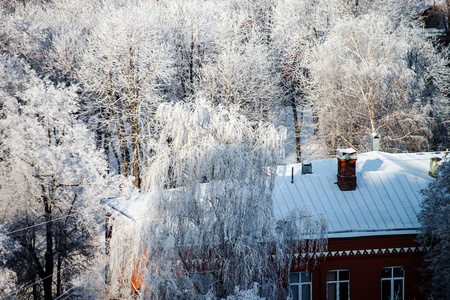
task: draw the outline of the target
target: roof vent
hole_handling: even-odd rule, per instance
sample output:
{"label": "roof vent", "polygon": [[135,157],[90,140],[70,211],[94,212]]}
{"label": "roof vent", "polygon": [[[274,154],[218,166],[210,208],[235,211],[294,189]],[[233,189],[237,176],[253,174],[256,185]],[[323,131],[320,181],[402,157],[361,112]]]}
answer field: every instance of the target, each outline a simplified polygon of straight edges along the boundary
{"label": "roof vent", "polygon": [[438,176],[438,169],[440,164],[442,160],[441,158],[437,157],[434,157],[430,158],[430,166],[429,175],[435,178],[439,177]]}
{"label": "roof vent", "polygon": [[312,165],[310,161],[303,161],[302,164],[302,174],[312,174]]}
{"label": "roof vent", "polygon": [[371,142],[370,146],[370,150],[373,151],[381,151],[380,143],[381,141],[381,135],[378,133],[372,133],[370,136],[370,142]]}
{"label": "roof vent", "polygon": [[356,151],[352,148],[347,149],[337,149],[338,169],[338,175],[337,173],[338,184],[341,190],[345,191],[348,190],[355,190],[357,185],[356,172],[356,164],[357,156]]}

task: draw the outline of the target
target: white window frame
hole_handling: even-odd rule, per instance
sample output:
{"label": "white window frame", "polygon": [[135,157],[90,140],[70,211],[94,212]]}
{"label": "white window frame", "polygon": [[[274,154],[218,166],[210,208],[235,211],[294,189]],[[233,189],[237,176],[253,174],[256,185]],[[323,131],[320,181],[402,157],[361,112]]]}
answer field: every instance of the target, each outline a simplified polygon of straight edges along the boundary
{"label": "white window frame", "polygon": [[[391,273],[390,272],[391,276],[389,277],[382,277],[381,280],[381,299],[383,299],[383,281],[390,281],[390,296],[389,296],[391,300],[396,300],[394,293],[395,291],[395,281],[401,280],[402,286],[402,298],[399,299],[405,299],[405,293],[404,289],[405,283],[405,271],[404,266],[390,266],[388,267],[383,267],[382,270],[390,269]],[[394,276],[394,269],[396,269],[397,268],[402,268],[402,276]]]}
{"label": "white window frame", "polygon": [[[291,289],[297,289],[298,293],[298,299],[292,298],[289,299],[296,300],[301,300],[303,299],[302,288],[304,286],[309,286],[309,297],[308,299],[312,300],[312,273],[310,272],[305,271],[303,272],[294,272],[289,274],[298,274],[298,278],[299,278],[298,282],[293,282],[289,281],[289,294],[291,294]],[[308,274],[308,275],[310,279],[309,281],[302,281],[302,274]]]}
{"label": "white window frame", "polygon": [[[348,283],[348,300],[350,299],[350,270],[348,269],[339,269],[335,270],[328,270],[327,272],[327,276],[329,272],[336,272],[336,280],[326,280],[326,296],[327,300],[335,300],[340,299],[340,285],[343,283]],[[334,284],[332,283],[336,284],[336,299],[328,299],[329,291],[328,293],[329,285],[330,284]],[[343,271],[347,271],[348,273],[348,279],[344,280],[343,281],[340,277],[340,272]]]}

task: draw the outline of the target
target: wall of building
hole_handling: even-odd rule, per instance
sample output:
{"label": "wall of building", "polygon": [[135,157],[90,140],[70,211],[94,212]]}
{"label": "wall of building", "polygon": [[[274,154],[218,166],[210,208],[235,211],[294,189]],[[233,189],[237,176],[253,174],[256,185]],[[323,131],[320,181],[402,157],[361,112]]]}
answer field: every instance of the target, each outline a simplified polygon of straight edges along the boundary
{"label": "wall of building", "polygon": [[336,270],[350,270],[350,299],[381,300],[381,269],[387,267],[400,266],[404,267],[404,290],[405,294],[403,299],[427,299],[420,291],[420,286],[423,286],[425,280],[422,276],[420,271],[423,265],[423,249],[414,241],[415,235],[395,235],[393,236],[385,236],[350,238],[334,239],[329,239],[328,250],[323,257],[315,261],[310,261],[307,267],[297,264],[293,264],[292,272],[304,271],[306,269],[312,272],[312,299],[327,299],[326,282],[327,271]]}

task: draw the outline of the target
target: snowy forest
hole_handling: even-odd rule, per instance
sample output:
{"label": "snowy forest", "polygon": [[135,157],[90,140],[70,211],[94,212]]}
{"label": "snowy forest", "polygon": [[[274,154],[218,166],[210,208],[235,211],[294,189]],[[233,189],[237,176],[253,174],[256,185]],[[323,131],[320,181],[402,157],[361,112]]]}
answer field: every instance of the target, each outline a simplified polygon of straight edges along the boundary
{"label": "snowy forest", "polygon": [[[448,2],[411,0],[0,0],[0,299],[95,299],[99,298],[186,299],[275,299],[289,296],[279,280],[288,274],[293,249],[321,252],[326,248],[326,221],[305,211],[295,211],[283,221],[273,219],[271,194],[277,166],[333,156],[337,148],[353,148],[360,152],[370,151],[370,133],[378,133],[383,137],[382,150],[394,153],[444,150],[450,143],[449,68],[447,43],[427,35],[419,14],[435,2],[447,13]],[[102,200],[121,197],[125,200],[136,193],[146,194],[140,222],[116,220],[109,241]]]}

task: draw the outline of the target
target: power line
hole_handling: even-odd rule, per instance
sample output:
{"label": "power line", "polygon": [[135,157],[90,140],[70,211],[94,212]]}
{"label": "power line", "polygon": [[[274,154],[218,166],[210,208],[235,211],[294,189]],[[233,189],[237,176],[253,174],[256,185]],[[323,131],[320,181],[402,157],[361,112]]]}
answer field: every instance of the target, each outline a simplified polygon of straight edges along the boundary
{"label": "power line", "polygon": [[[61,297],[69,293],[70,292],[72,292],[70,291],[76,288],[74,287],[71,288],[63,293],[64,294],[59,295],[56,299],[55,297],[54,300],[60,299]],[[67,296],[69,296],[68,294]]]}
{"label": "power line", "polygon": [[51,222],[71,216],[79,214],[80,213],[71,213],[70,215],[66,215],[61,217],[52,219],[53,220],[48,221],[33,225],[16,230],[9,232],[7,232],[7,235],[13,234],[21,231],[25,231],[25,230],[39,226],[44,225]]}

